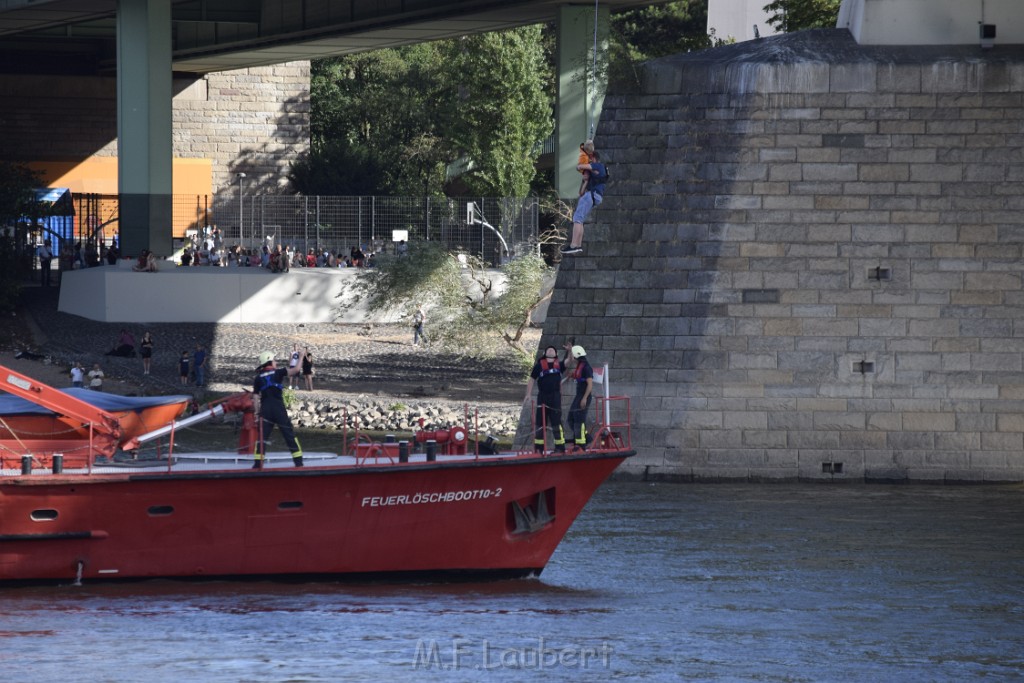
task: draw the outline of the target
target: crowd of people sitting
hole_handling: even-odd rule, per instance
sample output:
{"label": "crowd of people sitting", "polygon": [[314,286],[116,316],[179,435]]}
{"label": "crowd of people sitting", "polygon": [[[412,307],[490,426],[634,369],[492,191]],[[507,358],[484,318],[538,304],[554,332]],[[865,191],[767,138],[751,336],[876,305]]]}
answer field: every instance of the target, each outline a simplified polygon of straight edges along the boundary
{"label": "crowd of people sitting", "polygon": [[311,248],[304,252],[289,245],[275,245],[265,244],[258,249],[246,249],[237,245],[226,247],[221,246],[208,239],[198,244],[192,243],[183,250],[180,260],[180,266],[246,267],[260,267],[275,272],[287,272],[292,268],[326,268],[373,267],[373,253],[368,255],[358,246],[352,246],[348,254],[327,249],[316,250]]}
{"label": "crowd of people sitting", "polygon": [[99,266],[105,264],[115,265],[120,255],[116,240],[110,245],[103,243],[98,246],[94,240],[87,240],[84,245],[81,241],[72,244],[69,240],[65,240],[62,245],[59,256],[60,266],[60,271],[67,271]]}

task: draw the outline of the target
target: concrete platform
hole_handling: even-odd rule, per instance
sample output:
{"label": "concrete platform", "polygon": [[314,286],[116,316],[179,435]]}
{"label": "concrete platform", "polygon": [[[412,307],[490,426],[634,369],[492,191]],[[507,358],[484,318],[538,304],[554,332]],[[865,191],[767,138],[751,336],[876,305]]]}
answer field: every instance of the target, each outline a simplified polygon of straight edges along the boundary
{"label": "concrete platform", "polygon": [[[288,273],[274,274],[260,268],[166,267],[157,273],[133,272],[128,261],[121,264],[72,271],[63,273],[58,310],[102,322],[144,323],[149,322],[238,323],[316,323],[331,322],[360,323],[371,319],[365,306],[354,306],[341,310],[339,305],[353,300],[351,285],[359,274],[358,269],[294,269]],[[371,316],[375,322],[392,322],[389,315]]]}

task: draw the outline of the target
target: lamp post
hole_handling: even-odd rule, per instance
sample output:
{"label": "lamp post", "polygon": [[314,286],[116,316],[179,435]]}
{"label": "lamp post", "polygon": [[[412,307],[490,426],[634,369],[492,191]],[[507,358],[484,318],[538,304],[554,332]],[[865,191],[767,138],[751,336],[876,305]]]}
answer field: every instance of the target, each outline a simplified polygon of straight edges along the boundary
{"label": "lamp post", "polygon": [[242,242],[243,232],[243,180],[247,174],[243,172],[238,172],[239,194],[239,241]]}

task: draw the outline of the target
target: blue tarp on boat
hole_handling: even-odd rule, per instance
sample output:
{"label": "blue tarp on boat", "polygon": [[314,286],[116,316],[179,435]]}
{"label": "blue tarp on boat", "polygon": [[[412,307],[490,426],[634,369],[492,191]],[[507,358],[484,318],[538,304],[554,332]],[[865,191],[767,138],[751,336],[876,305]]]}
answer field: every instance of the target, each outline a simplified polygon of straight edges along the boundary
{"label": "blue tarp on boat", "polygon": [[[65,388],[62,392],[79,399],[107,412],[137,411],[150,407],[183,402],[192,399],[187,395],[178,395],[147,397],[129,397],[81,388]],[[55,414],[55,412],[20,397],[0,392],[0,417],[11,415],[44,415]]]}

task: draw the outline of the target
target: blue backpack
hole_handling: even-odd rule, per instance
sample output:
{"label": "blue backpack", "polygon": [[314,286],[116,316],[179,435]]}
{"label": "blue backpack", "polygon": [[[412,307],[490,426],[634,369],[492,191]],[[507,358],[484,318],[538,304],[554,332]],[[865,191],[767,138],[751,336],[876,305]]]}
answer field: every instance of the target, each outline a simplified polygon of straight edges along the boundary
{"label": "blue backpack", "polygon": [[595,162],[591,164],[591,172],[587,188],[587,192],[596,192],[600,195],[603,195],[606,184],[610,176],[606,165],[601,162]]}

